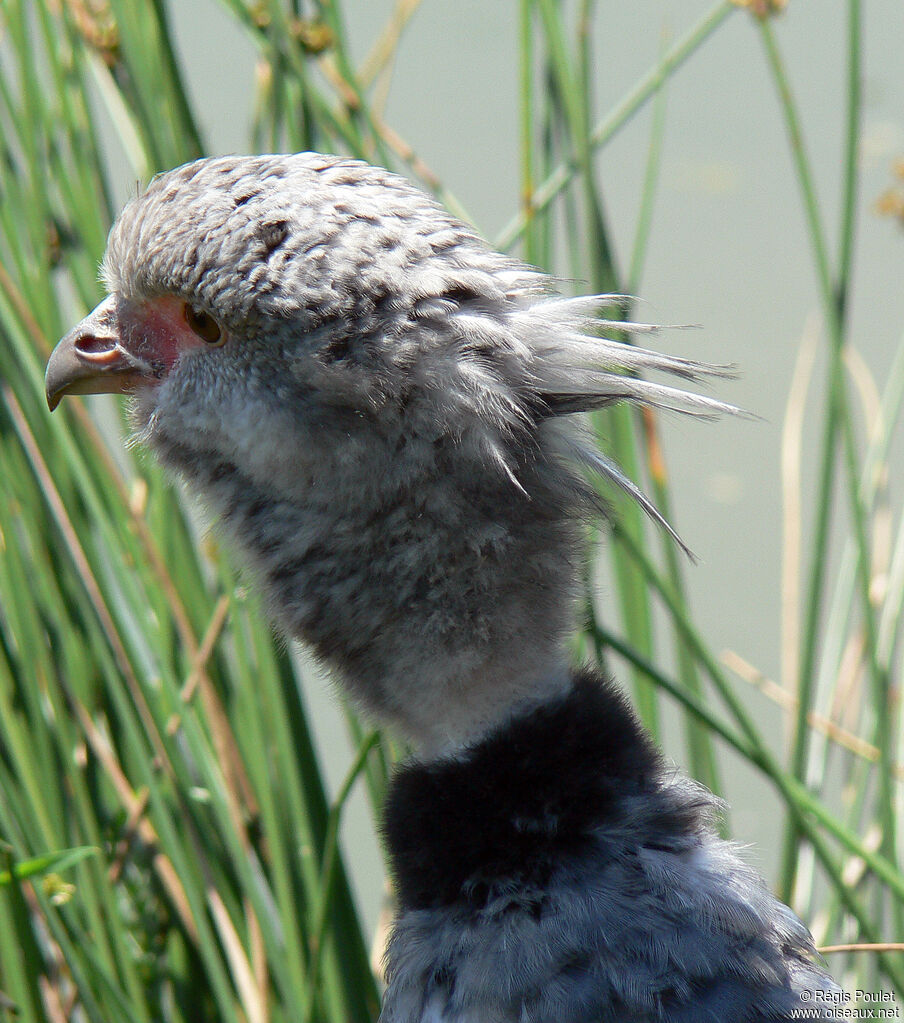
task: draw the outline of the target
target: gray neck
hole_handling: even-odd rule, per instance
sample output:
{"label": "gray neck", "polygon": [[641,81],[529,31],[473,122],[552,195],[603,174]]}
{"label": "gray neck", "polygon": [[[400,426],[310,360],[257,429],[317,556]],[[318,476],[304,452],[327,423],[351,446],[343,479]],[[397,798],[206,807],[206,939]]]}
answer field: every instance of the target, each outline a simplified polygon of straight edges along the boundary
{"label": "gray neck", "polygon": [[[245,554],[277,620],[290,635],[303,639],[338,673],[350,695],[378,720],[401,732],[428,757],[469,745],[519,712],[564,690],[569,684],[563,640],[571,629],[578,526],[545,498],[538,480],[531,499],[507,478],[482,479],[445,470],[442,457],[432,477],[403,487],[373,466],[372,479],[345,466],[332,466],[328,474],[308,473],[278,493],[221,458],[192,452],[192,471],[221,520]],[[165,461],[178,464],[180,451],[164,443]],[[364,481],[342,488],[337,479]]]}

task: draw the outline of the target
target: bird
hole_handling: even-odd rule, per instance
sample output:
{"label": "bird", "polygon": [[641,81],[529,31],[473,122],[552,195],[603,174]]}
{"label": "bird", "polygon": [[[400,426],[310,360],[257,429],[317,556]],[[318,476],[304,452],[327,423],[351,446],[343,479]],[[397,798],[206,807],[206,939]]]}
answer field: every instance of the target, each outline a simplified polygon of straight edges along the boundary
{"label": "bird", "polygon": [[665,760],[614,681],[569,657],[589,518],[601,512],[595,477],[623,490],[681,542],[643,492],[588,437],[583,414],[620,402],[711,418],[732,409],[695,385],[722,370],[624,341],[649,327],[607,317],[616,295],[564,296],[552,276],[500,252],[404,177],[352,158],[305,153],[204,158],[159,175],[125,206],[111,230],[101,269],[108,296],[56,345],[45,371],[50,410],[68,394],[128,392],[135,435],[210,513],[262,593],[275,628],[309,645],[357,707],[414,749],[391,779],[381,826],[399,906],[386,951],[382,1023],[772,1023],[795,1019],[835,1020],[840,997],[805,927],[717,832],[720,801]]}

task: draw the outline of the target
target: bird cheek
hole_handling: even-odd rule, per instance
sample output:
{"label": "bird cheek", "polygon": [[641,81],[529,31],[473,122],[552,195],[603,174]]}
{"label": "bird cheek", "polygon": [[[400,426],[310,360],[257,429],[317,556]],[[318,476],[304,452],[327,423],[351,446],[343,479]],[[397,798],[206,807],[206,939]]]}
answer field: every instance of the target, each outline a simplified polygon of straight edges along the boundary
{"label": "bird cheek", "polygon": [[188,327],[184,314],[185,302],[173,296],[163,296],[140,303],[129,318],[129,339],[126,343],[137,357],[147,362],[152,368],[154,377],[160,379],[166,376],[185,352],[206,347],[205,342]]}

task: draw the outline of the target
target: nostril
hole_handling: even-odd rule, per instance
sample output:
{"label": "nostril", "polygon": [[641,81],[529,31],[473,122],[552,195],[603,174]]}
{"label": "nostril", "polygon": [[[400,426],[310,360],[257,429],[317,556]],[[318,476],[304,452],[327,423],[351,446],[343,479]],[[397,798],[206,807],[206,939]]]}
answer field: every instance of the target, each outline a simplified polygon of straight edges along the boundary
{"label": "nostril", "polygon": [[110,337],[100,337],[91,333],[87,333],[77,338],[74,347],[79,356],[96,364],[103,364],[114,361],[121,355],[115,339]]}

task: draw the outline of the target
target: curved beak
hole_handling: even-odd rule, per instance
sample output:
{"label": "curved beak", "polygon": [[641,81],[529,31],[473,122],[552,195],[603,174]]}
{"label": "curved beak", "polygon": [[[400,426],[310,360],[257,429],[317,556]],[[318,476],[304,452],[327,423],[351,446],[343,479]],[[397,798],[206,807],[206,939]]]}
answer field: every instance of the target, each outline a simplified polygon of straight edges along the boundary
{"label": "curved beak", "polygon": [[131,391],[148,376],[149,366],[123,346],[115,296],[109,296],[59,342],[49,357],[45,375],[45,390],[49,408],[52,412],[66,394],[73,394],[123,392]]}

